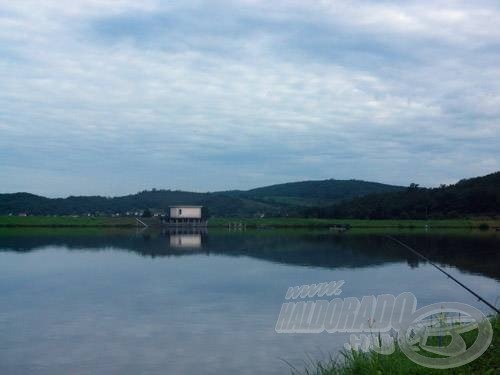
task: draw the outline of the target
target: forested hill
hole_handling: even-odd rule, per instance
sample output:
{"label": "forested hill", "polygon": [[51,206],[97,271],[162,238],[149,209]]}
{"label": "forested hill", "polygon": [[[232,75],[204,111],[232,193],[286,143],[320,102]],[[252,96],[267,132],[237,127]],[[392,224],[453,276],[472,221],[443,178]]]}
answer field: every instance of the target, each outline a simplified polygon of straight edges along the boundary
{"label": "forested hill", "polygon": [[251,199],[273,204],[282,204],[294,206],[322,206],[332,204],[373,193],[380,193],[400,191],[404,187],[357,180],[341,180],[330,179],[326,180],[306,181],[279,184],[257,188],[245,191],[237,191],[223,192],[222,194]]}
{"label": "forested hill", "polygon": [[0,215],[25,213],[37,215],[104,214],[108,214],[132,212],[139,212],[146,209],[165,211],[169,205],[184,204],[191,204],[202,205],[208,208],[209,215],[216,216],[256,216],[265,215],[270,216],[295,215],[304,207],[329,205],[347,199],[377,192],[387,192],[400,190],[404,188],[384,184],[354,180],[336,180],[331,179],[320,181],[309,181],[281,184],[244,191],[230,191],[210,193],[198,193],[155,189],[121,197],[81,196],[72,196],[65,198],[57,198],[51,199],[27,193],[0,194]]}
{"label": "forested hill", "polygon": [[117,214],[136,213],[148,209],[165,213],[169,206],[179,204],[202,205],[207,208],[209,216],[225,217],[286,216],[374,219],[439,218],[450,218],[472,216],[498,216],[500,212],[500,171],[486,176],[462,180],[455,184],[436,188],[422,188],[414,184],[407,188],[357,180],[332,180],[296,182],[269,186],[245,191],[230,191],[210,193],[198,193],[155,189],[121,197],[84,196],[52,199],[26,193],[0,194],[0,215],[26,213],[33,215],[54,215]]}
{"label": "forested hill", "polygon": [[415,185],[400,191],[389,193],[367,195],[334,205],[322,208],[318,207],[301,211],[303,216],[314,217],[354,218],[363,219],[404,219],[408,218],[419,219],[432,218],[436,219],[443,218],[451,218],[471,216],[498,216],[500,212],[500,171],[481,177],[462,180],[452,185],[443,185],[438,188],[421,188]]}

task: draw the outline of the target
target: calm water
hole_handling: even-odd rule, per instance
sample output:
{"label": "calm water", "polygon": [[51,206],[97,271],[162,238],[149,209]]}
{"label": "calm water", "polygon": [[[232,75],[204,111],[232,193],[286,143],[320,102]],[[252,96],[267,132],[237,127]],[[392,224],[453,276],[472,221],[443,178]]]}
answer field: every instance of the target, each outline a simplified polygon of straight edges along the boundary
{"label": "calm water", "polygon": [[[207,234],[180,236],[156,232],[101,232],[50,230],[22,231],[0,231],[0,374],[177,374],[290,373],[288,362],[301,367],[306,357],[321,358],[340,349],[349,336],[341,334],[276,334],[274,328],[288,286],[344,279],[342,297],[412,292],[418,297],[418,307],[441,301],[465,302],[488,312],[487,308],[436,270],[381,235],[294,231],[259,231],[240,233],[211,232]],[[407,234],[398,233],[397,237],[416,247],[493,303],[500,294],[500,236],[496,234]]]}

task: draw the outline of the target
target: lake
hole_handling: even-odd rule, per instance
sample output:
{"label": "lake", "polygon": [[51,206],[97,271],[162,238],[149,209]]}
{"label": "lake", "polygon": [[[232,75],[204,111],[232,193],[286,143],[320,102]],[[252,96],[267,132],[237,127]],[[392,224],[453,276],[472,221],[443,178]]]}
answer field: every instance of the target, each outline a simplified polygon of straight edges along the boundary
{"label": "lake", "polygon": [[[432,266],[384,236],[383,232],[350,231],[346,233],[300,230],[269,230],[237,231],[211,230],[206,233],[172,233],[157,231],[71,229],[4,229],[0,230],[0,374],[235,374],[288,374],[292,365],[302,369],[307,358],[321,359],[338,352],[348,340],[349,334],[277,334],[275,326],[288,287],[344,279],[341,297],[361,297],[367,295],[414,293],[418,300],[418,308],[435,302],[452,301],[467,303],[487,313],[492,311]],[[493,304],[500,295],[500,235],[494,232],[421,232],[404,231],[390,233],[416,248]]]}

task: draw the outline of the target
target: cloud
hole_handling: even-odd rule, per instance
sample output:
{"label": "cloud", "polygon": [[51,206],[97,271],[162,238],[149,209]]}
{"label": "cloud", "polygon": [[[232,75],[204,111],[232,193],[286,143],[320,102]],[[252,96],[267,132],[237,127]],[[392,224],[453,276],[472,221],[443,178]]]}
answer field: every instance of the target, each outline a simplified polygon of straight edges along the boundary
{"label": "cloud", "polygon": [[[500,33],[495,25],[500,21],[500,9],[495,2],[410,2],[403,4],[364,1],[274,2],[247,1],[235,2],[90,1],[80,0],[67,5],[56,1],[4,2],[0,7],[0,175],[9,176],[2,184],[2,191],[26,190],[52,195],[83,194],[88,193],[119,194],[153,186],[202,190],[252,187],[269,183],[312,178],[358,178],[404,184],[415,181],[425,185],[435,185],[498,170],[500,102]],[[28,179],[33,170],[53,178]]]}

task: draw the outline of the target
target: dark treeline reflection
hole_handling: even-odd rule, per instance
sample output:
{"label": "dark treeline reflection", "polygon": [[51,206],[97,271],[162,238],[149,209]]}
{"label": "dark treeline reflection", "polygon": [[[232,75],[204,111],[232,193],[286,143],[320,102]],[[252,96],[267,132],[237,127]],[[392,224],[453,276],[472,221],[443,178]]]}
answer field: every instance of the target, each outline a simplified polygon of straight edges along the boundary
{"label": "dark treeline reflection", "polygon": [[[130,251],[142,256],[155,257],[188,256],[194,254],[237,256],[246,256],[283,264],[331,268],[353,268],[373,266],[391,262],[405,262],[414,267],[418,267],[422,260],[384,236],[377,234],[341,233],[306,231],[276,231],[218,232],[200,232],[170,233],[166,231],[149,231],[137,232],[121,231],[106,233],[83,234],[76,231],[68,233],[62,230],[48,232],[41,235],[17,235],[13,233],[0,236],[0,251],[27,252],[55,246],[77,251],[100,251],[109,250]],[[478,235],[464,234],[414,234],[405,232],[394,236],[420,251],[438,264],[454,266],[463,271],[500,279],[500,259],[499,250],[500,239],[495,233]]]}

